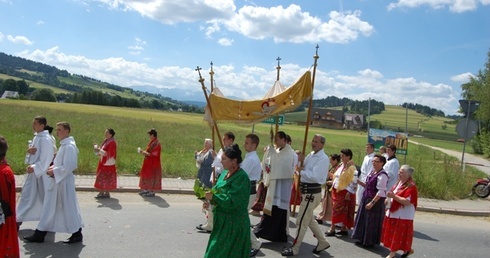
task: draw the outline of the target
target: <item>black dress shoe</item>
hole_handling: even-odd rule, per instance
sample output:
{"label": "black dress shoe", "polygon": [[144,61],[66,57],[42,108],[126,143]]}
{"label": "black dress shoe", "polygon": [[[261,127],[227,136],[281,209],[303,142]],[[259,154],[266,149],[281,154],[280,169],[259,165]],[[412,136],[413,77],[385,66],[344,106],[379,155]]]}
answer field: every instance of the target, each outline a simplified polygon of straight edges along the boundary
{"label": "black dress shoe", "polygon": [[84,241],[83,240],[83,236],[80,234],[81,235],[77,235],[73,236],[73,235],[65,241],[62,242],[65,244],[70,244],[80,242]]}
{"label": "black dress shoe", "polygon": [[36,229],[34,232],[34,234],[30,236],[25,236],[22,238],[28,242],[44,243],[44,239],[47,233],[47,231],[41,231]]}

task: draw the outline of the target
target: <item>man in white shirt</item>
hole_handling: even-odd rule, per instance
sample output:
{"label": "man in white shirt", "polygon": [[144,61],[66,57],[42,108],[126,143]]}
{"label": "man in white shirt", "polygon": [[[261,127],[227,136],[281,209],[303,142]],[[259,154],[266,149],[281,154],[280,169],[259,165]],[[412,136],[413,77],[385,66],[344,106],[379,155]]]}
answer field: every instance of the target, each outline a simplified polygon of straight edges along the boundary
{"label": "man in white shirt", "polygon": [[[214,160],[211,166],[213,167],[215,173],[212,173],[210,179],[213,184],[213,186],[215,182],[215,178],[212,176],[219,177],[223,169],[223,165],[221,163],[221,157],[223,153],[223,149],[220,149],[218,153],[213,152]],[[213,211],[212,213],[213,206],[209,205],[208,209],[206,211],[206,215],[207,219],[206,223],[196,226],[196,229],[201,230],[208,232],[211,232],[213,228]],[[223,144],[223,148],[230,146],[234,143],[235,137],[232,132],[226,132],[222,138]]]}
{"label": "man in white shirt", "polygon": [[[373,168],[372,160],[375,154],[374,151],[374,144],[370,143],[366,144],[366,154],[365,156],[360,170],[361,172],[358,179],[362,182],[365,183],[366,178]],[[359,184],[358,185],[356,197],[356,203],[358,206],[361,202],[362,196],[364,192],[364,187]]]}
{"label": "man in white shirt", "polygon": [[[249,176],[251,184],[251,189],[248,210],[250,210],[256,198],[256,183],[260,180],[262,169],[261,163],[256,151],[259,144],[259,137],[254,134],[248,134],[245,139],[244,147],[246,154],[244,159],[241,164],[241,167]],[[250,257],[254,256],[260,251],[261,243],[255,235],[252,229],[250,230],[251,244],[251,250]]]}
{"label": "man in white shirt", "polygon": [[303,195],[298,215],[296,220],[297,230],[296,236],[292,247],[285,248],[281,251],[282,256],[294,256],[299,254],[299,249],[308,228],[310,228],[318,241],[317,246],[311,251],[315,254],[318,254],[330,247],[330,246],[313,215],[314,209],[321,203],[321,198],[322,184],[326,181],[328,168],[330,163],[329,157],[325,153],[323,148],[325,143],[325,139],[322,135],[316,134],[313,138],[311,144],[313,151],[305,158],[301,154],[299,158],[300,162],[304,160],[303,166],[297,168],[300,175],[300,188]]}
{"label": "man in white shirt", "polygon": [[37,221],[40,219],[45,193],[45,189],[50,180],[46,173],[54,157],[55,146],[54,148],[49,133],[45,128],[48,127],[46,117],[38,116],[34,118],[32,125],[35,135],[30,146],[27,150],[26,162],[28,165],[26,171],[27,174],[25,179],[20,198],[16,211],[17,225],[19,228],[23,221]]}
{"label": "man in white shirt", "polygon": [[389,177],[387,185],[387,191],[390,191],[393,186],[397,182],[398,178],[398,173],[400,166],[399,162],[395,155],[397,150],[396,146],[392,144],[387,146],[387,152],[388,156],[387,161],[383,168],[387,172]]}

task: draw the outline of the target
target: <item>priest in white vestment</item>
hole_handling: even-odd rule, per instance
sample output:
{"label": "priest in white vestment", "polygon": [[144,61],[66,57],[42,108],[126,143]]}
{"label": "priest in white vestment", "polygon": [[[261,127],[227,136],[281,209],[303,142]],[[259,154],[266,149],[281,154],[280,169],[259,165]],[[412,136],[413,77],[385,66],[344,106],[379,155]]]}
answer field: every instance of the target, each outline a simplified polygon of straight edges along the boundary
{"label": "priest in white vestment", "polygon": [[291,188],[293,181],[293,161],[294,151],[286,141],[286,135],[282,130],[276,133],[274,142],[277,148],[271,157],[270,173],[266,177],[264,184],[268,188],[263,211],[263,215],[259,224],[254,229],[254,233],[257,237],[269,240],[270,241],[287,242],[288,236],[288,224],[289,218],[288,214],[291,192]]}

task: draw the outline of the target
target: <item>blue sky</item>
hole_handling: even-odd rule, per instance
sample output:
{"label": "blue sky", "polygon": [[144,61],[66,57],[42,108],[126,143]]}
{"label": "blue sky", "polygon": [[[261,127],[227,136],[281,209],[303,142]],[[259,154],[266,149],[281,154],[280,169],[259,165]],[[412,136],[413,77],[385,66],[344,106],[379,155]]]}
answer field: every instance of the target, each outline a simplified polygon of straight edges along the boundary
{"label": "blue sky", "polygon": [[180,100],[205,100],[195,67],[202,67],[206,86],[210,87],[209,72],[211,60],[213,65],[215,83],[225,96],[244,99],[261,99],[276,80],[277,57],[281,58],[281,82],[287,87],[312,66],[315,46],[319,45],[319,55],[314,94],[315,99],[333,96],[364,100],[370,98],[390,104],[400,104],[404,102],[418,103],[442,110],[447,114],[454,114],[458,110],[462,84],[484,67],[490,47],[490,0],[362,0],[340,1],[313,0],[295,1],[280,0],[254,1],[208,0],[61,0],[29,1],[25,0],[0,0],[0,51],[9,54],[49,64],[76,74],[81,74],[122,86],[145,90],[152,88],[162,94]]}

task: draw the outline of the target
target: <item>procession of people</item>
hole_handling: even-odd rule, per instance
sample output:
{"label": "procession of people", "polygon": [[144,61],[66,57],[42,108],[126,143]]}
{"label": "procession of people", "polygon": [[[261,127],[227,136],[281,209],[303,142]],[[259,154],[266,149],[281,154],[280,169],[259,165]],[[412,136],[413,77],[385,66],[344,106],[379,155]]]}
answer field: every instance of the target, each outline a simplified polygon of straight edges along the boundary
{"label": "procession of people", "polygon": [[[305,233],[310,229],[318,241],[312,252],[317,255],[331,247],[326,237],[333,236],[343,237],[350,235],[364,248],[383,244],[390,252],[387,257],[395,257],[397,251],[403,251],[402,258],[412,254],[413,221],[417,199],[417,189],[412,177],[415,169],[405,164],[399,169],[395,146],[387,146],[388,160],[384,155],[374,153],[374,145],[366,144],[366,154],[359,172],[352,160],[353,154],[352,150],[345,148],[329,156],[326,152],[326,137],[317,133],[311,140],[311,151],[306,157],[290,145],[292,138],[283,131],[278,131],[274,136],[274,144],[269,146],[262,162],[257,152],[260,141],[256,134],[245,135],[243,150],[235,143],[235,135],[231,132],[226,132],[223,137],[223,147],[217,152],[213,150],[211,139],[205,139],[203,149],[193,154],[198,170],[196,177],[205,192],[202,208],[206,213],[206,222],[197,226],[198,230],[211,233],[204,257],[253,257],[261,251],[263,241],[288,242],[290,235],[294,241],[279,253],[283,256],[298,256]],[[34,136],[26,151],[26,177],[17,205],[11,197],[5,198],[10,192],[2,189],[1,199],[9,202],[13,212],[7,216],[0,212],[0,236],[6,235],[9,240],[0,256],[16,257],[17,232],[24,221],[39,221],[32,235],[23,237],[25,242],[43,243],[47,232],[68,233],[72,235],[63,243],[72,244],[83,241],[82,229],[84,225],[75,189],[74,172],[77,166],[79,152],[74,138],[70,135],[72,128],[68,122],[57,122],[56,135],[60,144],[58,149],[50,136],[47,118],[37,115],[32,124]],[[104,140],[101,145],[94,145],[94,152],[99,158],[94,187],[100,191],[96,198],[110,198],[110,192],[117,188],[117,146],[114,129],[108,127],[104,132]],[[140,194],[144,197],[154,197],[156,192],[162,190],[161,146],[156,129],[152,128],[147,133],[150,140],[146,148],[137,151],[144,157],[140,173]],[[265,196],[260,222],[256,225],[250,225],[249,212],[258,199],[257,192],[259,182],[264,185]],[[299,211],[296,217],[296,229],[293,233],[289,225],[291,194],[299,191]],[[0,136],[0,152],[3,156],[0,164],[5,165],[6,139]],[[323,233],[318,224],[329,223],[331,228]],[[298,189],[292,188],[294,174],[299,178]],[[322,210],[318,217],[314,217],[314,210],[322,203]]]}

